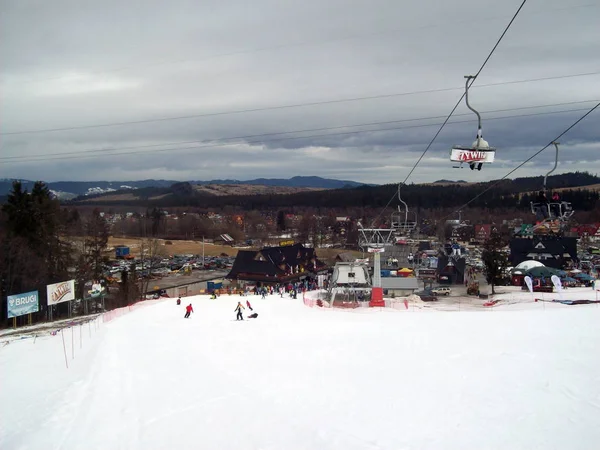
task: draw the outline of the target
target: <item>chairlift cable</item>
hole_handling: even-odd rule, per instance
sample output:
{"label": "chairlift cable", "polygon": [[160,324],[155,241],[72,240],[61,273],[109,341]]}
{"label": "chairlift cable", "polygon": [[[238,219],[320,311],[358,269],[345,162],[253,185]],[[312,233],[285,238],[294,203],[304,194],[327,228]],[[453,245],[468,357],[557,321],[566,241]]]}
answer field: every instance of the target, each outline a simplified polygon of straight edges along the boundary
{"label": "chairlift cable", "polygon": [[[523,0],[521,4],[500,36],[477,72],[467,83],[467,89],[470,88],[485,67],[502,40],[510,28],[527,1],[528,0]],[[451,117],[467,94],[467,90],[462,95],[436,133],[402,183],[406,183],[418,165],[435,141]]]}
{"label": "chairlift cable", "polygon": [[[600,102],[599,102],[578,119],[565,130],[543,147],[510,171],[508,173],[467,202],[458,208],[460,211],[495,187],[511,175],[516,171],[541,153],[549,147],[553,145],[554,142],[558,142],[563,135],[567,134],[572,129],[598,108],[600,107]],[[442,220],[450,216],[451,214],[442,218]]]}
{"label": "chairlift cable", "polygon": [[[392,127],[368,130],[346,131],[336,133],[316,134],[310,135],[251,140],[240,142],[235,141],[242,139],[265,137],[313,131],[324,131],[338,129],[408,122],[441,118],[441,116],[425,118],[405,119],[394,121],[380,122],[291,131],[232,137],[210,139],[135,146],[99,148],[79,151],[60,152],[49,155],[39,154],[16,156],[8,156],[0,157],[0,161],[6,164],[13,163],[92,158],[106,156],[118,156],[179,151],[221,147],[229,145],[237,145],[241,143],[251,145],[261,144],[269,142],[288,141],[313,138],[324,138],[338,136],[401,130],[434,126],[439,124],[423,124]],[[571,109],[487,118],[486,120],[498,120],[575,112],[588,109],[576,108]],[[119,151],[124,150],[147,149],[153,147],[161,147],[188,143],[197,143],[202,145],[153,149],[140,151]],[[502,112],[534,108],[536,107],[523,107],[519,108],[498,110],[489,112]],[[594,100],[565,103],[569,104],[588,103]],[[471,120],[449,122],[451,124],[467,123]],[[542,105],[538,107],[547,107],[556,105]]]}
{"label": "chairlift cable", "polygon": [[[172,121],[238,114],[242,114],[266,111],[279,110],[315,106],[390,98],[462,90],[462,87],[453,87],[449,88],[442,88],[383,94],[377,95],[334,99],[302,103],[270,106],[255,108],[204,113],[181,116],[164,117],[153,119],[144,119],[132,121],[127,121],[54,128],[25,130],[4,132],[0,132],[0,136],[32,134],[38,134],[65,131],[71,131],[85,129],[103,128],[151,123]],[[491,83],[475,86],[475,88],[480,88],[500,86],[533,82],[537,82],[598,75],[600,71],[561,75],[549,77],[542,77],[531,79],[525,79]]]}
{"label": "chairlift cable", "polygon": [[[467,89],[472,85],[485,67],[502,40],[514,22],[527,1],[528,0],[523,0],[519,7],[507,25],[475,75],[473,77],[467,84]],[[465,91],[454,106],[451,111],[435,134],[401,184],[405,184],[431,147],[452,116],[466,95],[466,91]],[[384,209],[384,212],[393,200],[396,194],[389,200]],[[383,211],[373,220],[373,224],[380,218],[383,213]]]}

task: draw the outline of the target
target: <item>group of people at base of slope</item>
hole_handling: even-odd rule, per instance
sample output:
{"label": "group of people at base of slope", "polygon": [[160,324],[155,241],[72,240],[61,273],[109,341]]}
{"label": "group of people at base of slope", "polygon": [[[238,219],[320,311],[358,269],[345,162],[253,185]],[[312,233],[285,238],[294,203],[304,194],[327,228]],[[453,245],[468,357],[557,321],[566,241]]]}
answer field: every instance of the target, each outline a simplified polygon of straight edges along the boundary
{"label": "group of people at base of slope", "polygon": [[[236,318],[237,321],[242,320],[244,320],[242,311],[246,308],[239,301],[234,311],[235,312],[237,313]],[[246,304],[249,310],[254,312],[252,314],[248,315],[248,318],[257,318],[258,314],[254,311],[249,301],[247,299]]]}
{"label": "group of people at base of slope", "polygon": [[300,292],[305,292],[309,290],[314,290],[318,289],[318,284],[314,281],[305,280],[297,282],[284,284],[280,284],[252,288],[248,287],[242,292],[240,292],[240,296],[247,296],[252,294],[257,295],[261,295],[263,299],[268,295],[279,293],[282,298],[284,294],[289,294],[291,298],[297,298],[297,294]]}

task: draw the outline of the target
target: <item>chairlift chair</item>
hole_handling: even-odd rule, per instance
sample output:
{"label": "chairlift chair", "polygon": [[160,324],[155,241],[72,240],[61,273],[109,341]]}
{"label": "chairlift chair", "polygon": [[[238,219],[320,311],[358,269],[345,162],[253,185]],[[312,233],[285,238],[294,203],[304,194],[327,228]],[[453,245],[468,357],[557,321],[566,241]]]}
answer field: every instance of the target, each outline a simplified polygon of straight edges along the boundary
{"label": "chairlift chair", "polygon": [[460,164],[454,165],[453,168],[462,168],[463,163],[467,163],[471,169],[481,170],[484,163],[493,163],[495,158],[496,149],[490,146],[488,142],[483,139],[482,134],[481,116],[478,111],[473,108],[469,103],[468,95],[469,83],[471,79],[476,79],[474,75],[465,76],[466,80],[465,87],[465,94],[466,106],[477,115],[478,121],[478,129],[476,139],[470,147],[464,146],[454,146],[450,152],[450,161]]}
{"label": "chairlift chair", "polygon": [[417,224],[417,216],[416,212],[409,213],[409,209],[407,204],[401,197],[401,190],[402,182],[398,186],[398,196],[399,202],[403,205],[404,209],[398,204],[398,211],[393,213],[391,217],[391,228],[403,234],[409,234],[416,228]]}
{"label": "chairlift chair", "polygon": [[[574,213],[574,211],[570,202],[560,201],[562,202],[551,201],[549,198],[546,203],[538,202],[531,202],[530,205],[532,214],[536,216],[540,221],[541,223],[537,225],[537,228],[545,226],[547,222],[557,220],[562,223],[568,221]],[[543,187],[544,194],[547,194],[547,177],[557,168],[558,160],[558,142],[551,142],[555,147],[555,162],[553,168],[544,176]]]}

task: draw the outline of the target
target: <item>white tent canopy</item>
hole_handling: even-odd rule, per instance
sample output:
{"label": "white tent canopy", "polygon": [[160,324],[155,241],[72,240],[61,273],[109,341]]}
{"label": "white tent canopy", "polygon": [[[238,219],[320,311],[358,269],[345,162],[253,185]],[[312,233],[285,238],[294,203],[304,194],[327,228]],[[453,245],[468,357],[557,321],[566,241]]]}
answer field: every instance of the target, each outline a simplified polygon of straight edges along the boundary
{"label": "white tent canopy", "polygon": [[538,261],[534,260],[528,260],[520,263],[513,269],[517,270],[526,271],[531,269],[535,267],[544,267],[544,264]]}
{"label": "white tent canopy", "polygon": [[529,270],[535,267],[542,267],[545,265],[544,264],[538,261],[534,260],[527,260],[520,263],[512,269],[511,268],[511,273],[516,275],[517,274],[523,274],[527,272]]}

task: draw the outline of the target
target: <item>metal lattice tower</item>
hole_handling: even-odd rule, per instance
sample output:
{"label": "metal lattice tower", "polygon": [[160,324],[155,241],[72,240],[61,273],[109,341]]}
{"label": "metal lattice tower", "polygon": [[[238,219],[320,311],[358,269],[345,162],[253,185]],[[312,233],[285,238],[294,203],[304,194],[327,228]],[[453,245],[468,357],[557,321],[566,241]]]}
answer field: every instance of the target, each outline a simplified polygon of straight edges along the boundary
{"label": "metal lattice tower", "polygon": [[369,253],[374,253],[374,267],[372,283],[372,287],[371,306],[385,306],[383,299],[383,291],[381,285],[381,253],[385,251],[385,247],[393,246],[394,242],[394,229],[383,229],[377,228],[365,229],[359,222],[358,226],[359,232],[359,246],[364,249],[366,247]]}

